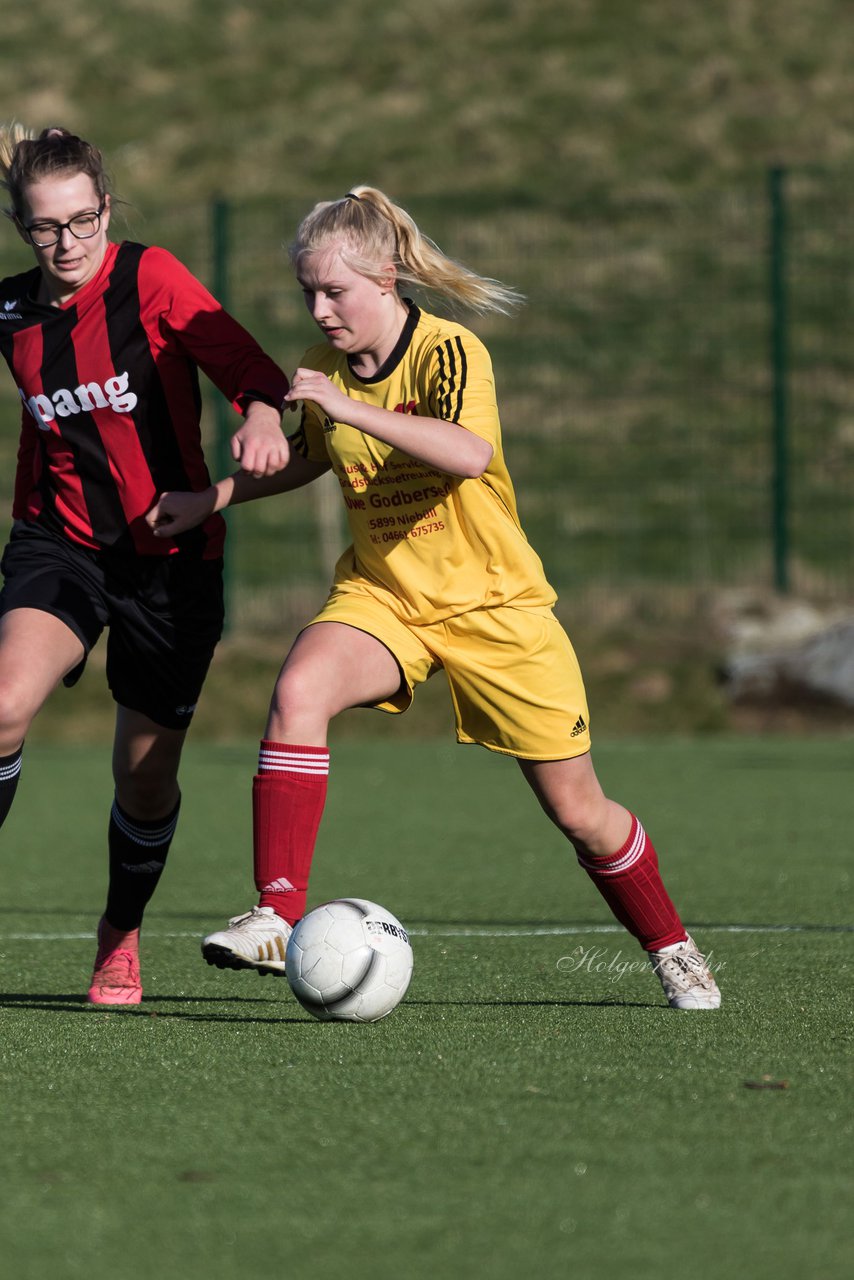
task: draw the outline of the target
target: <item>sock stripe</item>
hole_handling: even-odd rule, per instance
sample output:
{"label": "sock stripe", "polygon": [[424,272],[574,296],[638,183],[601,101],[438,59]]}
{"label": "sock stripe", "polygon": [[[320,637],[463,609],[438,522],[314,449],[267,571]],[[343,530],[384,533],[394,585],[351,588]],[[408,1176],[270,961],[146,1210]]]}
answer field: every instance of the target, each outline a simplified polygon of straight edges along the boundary
{"label": "sock stripe", "polygon": [[15,778],[20,774],[22,766],[22,756],[19,754],[12,763],[0,767],[0,782],[5,782],[10,781]]}
{"label": "sock stripe", "polygon": [[258,772],[262,774],[277,773],[299,773],[317,776],[329,776],[329,752],[319,750],[310,754],[298,751],[278,749],[262,746],[259,753]]}
{"label": "sock stripe", "polygon": [[635,829],[630,839],[628,847],[625,851],[620,851],[610,859],[606,858],[588,859],[578,856],[578,862],[583,868],[598,875],[613,876],[627,871],[639,861],[643,854],[646,841],[646,834],[640,822],[635,818]]}
{"label": "sock stripe", "polygon": [[115,801],[111,811],[111,820],[122,834],[134,843],[143,847],[152,848],[163,844],[170,840],[174,834],[178,819],[178,810],[161,827],[139,826],[122,813]]}

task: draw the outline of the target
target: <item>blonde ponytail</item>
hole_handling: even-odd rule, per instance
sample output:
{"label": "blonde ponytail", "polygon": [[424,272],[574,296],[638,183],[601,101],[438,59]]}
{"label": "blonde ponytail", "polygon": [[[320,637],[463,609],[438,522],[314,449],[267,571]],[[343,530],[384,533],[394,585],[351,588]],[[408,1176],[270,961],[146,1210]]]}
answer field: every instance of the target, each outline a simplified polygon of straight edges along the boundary
{"label": "blonde ponytail", "polygon": [[509,314],[525,300],[521,294],[497,280],[481,276],[445,255],[435,243],[422,233],[412,217],[380,190],[367,186],[356,186],[340,200],[320,202],[301,222],[289,251],[292,263],[298,268],[301,257],[339,242],[342,261],[359,273],[375,280],[383,279],[389,263],[394,264],[398,285],[411,285],[478,313],[495,312]]}

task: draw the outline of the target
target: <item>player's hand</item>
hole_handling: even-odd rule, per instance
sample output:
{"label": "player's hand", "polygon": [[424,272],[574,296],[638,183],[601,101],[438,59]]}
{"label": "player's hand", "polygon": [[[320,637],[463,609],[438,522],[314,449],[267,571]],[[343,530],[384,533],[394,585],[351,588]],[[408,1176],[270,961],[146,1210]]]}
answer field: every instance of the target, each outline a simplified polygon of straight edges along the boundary
{"label": "player's hand", "polygon": [[232,455],[243,471],[257,478],[274,475],[285,467],[290,455],[288,443],[282,430],[280,414],[275,408],[260,401],[252,401],[247,408],[243,423],[231,440]]}
{"label": "player's hand", "polygon": [[353,403],[347,395],[332,383],[326,375],[317,370],[298,368],[294,374],[285,401],[291,403],[298,400],[311,401],[329,417],[335,421],[348,422],[348,412]]}
{"label": "player's hand", "polygon": [[177,491],[163,493],[145,516],[146,522],[156,537],[161,538],[173,537],[199,525],[216,509],[217,491],[215,485],[201,492]]}

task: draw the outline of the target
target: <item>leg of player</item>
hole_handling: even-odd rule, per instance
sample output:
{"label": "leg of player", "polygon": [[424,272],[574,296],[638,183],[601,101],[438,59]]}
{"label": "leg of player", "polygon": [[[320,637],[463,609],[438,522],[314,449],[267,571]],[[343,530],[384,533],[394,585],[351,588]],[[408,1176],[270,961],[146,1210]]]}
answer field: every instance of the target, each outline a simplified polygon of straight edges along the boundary
{"label": "leg of player", "polygon": [[647,952],[672,1007],[683,1009],[713,1009],[720,1005],[720,993],[701,953],[686,931],[662,881],[655,848],[636,817],[604,795],[588,754],[571,759],[543,762],[520,760],[520,767],[545,812],[572,843],[579,860],[615,916]]}
{"label": "leg of player", "polygon": [[109,884],[105,910],[98,927],[98,947],[88,999],[95,1004],[137,1004],[142,996],[139,962],[139,933],[143,915],[162,874],[179,815],[180,801],[177,773],[186,731],[164,728],[141,713],[118,706],[113,755],[115,794],[108,826]]}
{"label": "leg of player", "polygon": [[41,610],[29,608],[12,609],[0,619],[0,826],[4,822],[14,798],[21,769],[23,743],[32,720],[63,677],[83,660],[85,653],[80,639],[59,619]]}
{"label": "leg of player", "polygon": [[396,659],[382,643],[368,633],[340,623],[324,622],[309,626],[298,637],[278,677],[260,750],[258,773],[253,780],[253,834],[255,883],[260,895],[259,905],[244,915],[230,919],[228,928],[205,938],[201,949],[207,962],[222,968],[251,968],[261,973],[284,974],[284,951],[293,924],[304,914],[309,876],[315,841],[325,802],[329,762],[327,735],[330,719],[347,708],[376,703],[395,695],[402,679]]}

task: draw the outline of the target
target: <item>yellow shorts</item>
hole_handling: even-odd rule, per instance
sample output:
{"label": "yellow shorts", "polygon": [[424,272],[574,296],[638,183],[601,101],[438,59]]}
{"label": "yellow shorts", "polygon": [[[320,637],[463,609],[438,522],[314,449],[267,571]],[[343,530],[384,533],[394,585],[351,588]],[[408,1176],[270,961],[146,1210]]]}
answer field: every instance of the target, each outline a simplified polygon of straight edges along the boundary
{"label": "yellow shorts", "polygon": [[395,656],[402,673],[402,684],[394,698],[376,705],[378,709],[394,713],[404,712],[412,702],[415,687],[443,668],[446,674],[455,712],[457,741],[478,744],[500,753],[531,760],[554,760],[579,756],[590,750],[589,716],[582,676],[571,642],[549,608],[501,607],[474,611],[428,625],[411,625],[402,621],[368,590],[334,590],[323,608],[310,624],[338,621],[374,636]]}

